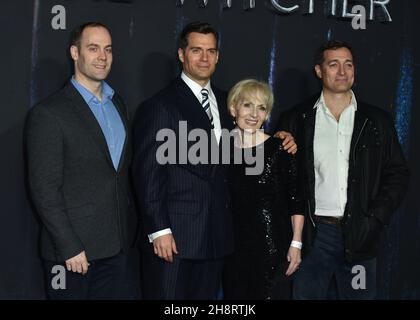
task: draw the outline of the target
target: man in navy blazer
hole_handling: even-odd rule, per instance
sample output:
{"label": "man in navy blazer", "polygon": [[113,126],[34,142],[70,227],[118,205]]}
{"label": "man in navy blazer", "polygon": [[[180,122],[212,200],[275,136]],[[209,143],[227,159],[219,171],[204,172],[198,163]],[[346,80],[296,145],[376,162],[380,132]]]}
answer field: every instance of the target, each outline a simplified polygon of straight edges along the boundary
{"label": "man in navy blazer", "polygon": [[[221,149],[221,129],[233,130],[233,123],[226,106],[226,93],[216,88],[210,81],[219,57],[218,44],[218,34],[209,23],[193,22],[185,26],[180,36],[178,55],[183,67],[182,74],[167,87],[141,105],[138,110],[134,122],[134,142],[133,181],[141,215],[143,260],[143,296],[147,299],[212,299],[216,298],[220,283],[224,257],[232,253],[234,249],[232,219],[230,211],[229,196],[226,180],[226,166],[211,162],[213,153]],[[200,158],[206,160],[198,163],[191,159],[191,149],[195,142],[187,138],[194,133],[204,133],[209,138],[201,144],[208,147],[206,154],[199,154]],[[162,147],[167,144],[169,157],[175,156],[175,161],[163,162]],[[159,141],[161,136],[171,137],[171,133],[176,137],[175,141]]]}
{"label": "man in navy blazer", "polygon": [[232,129],[233,124],[228,114],[226,104],[226,94],[210,84],[210,78],[214,71],[218,60],[217,33],[208,23],[191,23],[184,28],[180,38],[179,58],[183,66],[183,73],[167,87],[139,107],[134,122],[134,140],[133,179],[140,208],[143,237],[143,294],[146,299],[215,299],[219,287],[224,256],[233,252],[232,218],[229,209],[228,191],[223,166],[207,164],[160,164],[156,156],[161,142],[156,141],[157,132],[162,129],[172,129],[180,139],[179,122],[186,121],[188,133],[195,129],[202,129],[211,136],[212,124],[201,103],[201,89],[207,88],[215,128],[223,128]]}

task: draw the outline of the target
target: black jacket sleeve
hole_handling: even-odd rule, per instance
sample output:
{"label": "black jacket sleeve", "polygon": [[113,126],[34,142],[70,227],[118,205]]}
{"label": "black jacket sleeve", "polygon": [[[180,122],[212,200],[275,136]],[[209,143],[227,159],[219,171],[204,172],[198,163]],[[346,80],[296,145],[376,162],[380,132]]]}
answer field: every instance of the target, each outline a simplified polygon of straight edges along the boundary
{"label": "black jacket sleeve", "polygon": [[380,182],[377,194],[370,203],[369,208],[369,212],[371,216],[374,216],[381,221],[385,225],[389,224],[392,213],[395,211],[402,200],[408,188],[409,177],[409,173],[405,158],[398,140],[397,134],[392,120],[390,116],[387,115],[382,119],[383,123],[383,128],[382,132],[384,145],[382,159],[384,159]]}
{"label": "black jacket sleeve", "polygon": [[62,190],[63,183],[64,149],[64,138],[58,121],[55,117],[46,107],[40,105],[33,108],[29,114],[26,125],[26,140],[28,172],[29,187],[35,207],[51,237],[53,242],[61,257],[66,260],[77,255],[84,250],[82,243],[74,231],[66,212],[66,208]]}

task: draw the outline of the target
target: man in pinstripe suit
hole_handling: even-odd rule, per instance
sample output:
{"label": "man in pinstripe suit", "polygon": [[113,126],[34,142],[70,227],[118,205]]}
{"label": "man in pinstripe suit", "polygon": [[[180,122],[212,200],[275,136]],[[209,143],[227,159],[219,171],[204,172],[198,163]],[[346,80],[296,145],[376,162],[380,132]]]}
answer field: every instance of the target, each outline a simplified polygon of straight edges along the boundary
{"label": "man in pinstripe suit", "polygon": [[[180,121],[186,121],[188,134],[195,129],[202,129],[215,144],[220,144],[221,129],[233,129],[233,123],[227,111],[226,100],[226,93],[216,88],[210,82],[210,77],[214,73],[219,54],[217,46],[218,34],[212,26],[206,23],[194,22],[187,25],[181,33],[178,54],[183,67],[182,74],[167,87],[139,107],[134,123],[134,144],[133,179],[141,212],[143,261],[143,294],[146,299],[214,299],[219,289],[224,257],[233,252],[233,232],[225,170],[225,166],[207,163],[190,164],[179,161],[175,164],[160,164],[157,156],[162,142],[158,142],[156,136],[160,129],[170,129],[178,136],[177,146],[187,139],[181,136]],[[207,159],[211,159],[210,151]],[[192,143],[187,141],[189,148]]]}

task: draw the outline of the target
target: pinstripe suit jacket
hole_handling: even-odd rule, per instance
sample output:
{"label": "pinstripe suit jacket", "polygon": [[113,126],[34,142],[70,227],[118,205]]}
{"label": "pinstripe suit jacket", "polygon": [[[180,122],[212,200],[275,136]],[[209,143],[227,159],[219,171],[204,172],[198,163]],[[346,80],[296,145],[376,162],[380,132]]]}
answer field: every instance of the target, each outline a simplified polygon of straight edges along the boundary
{"label": "pinstripe suit jacket", "polygon": [[[141,215],[143,250],[152,250],[152,246],[148,240],[147,235],[166,228],[171,228],[176,243],[180,258],[195,259],[206,259],[222,257],[233,252],[233,245],[232,222],[226,176],[226,166],[215,164],[191,164],[188,160],[187,164],[159,164],[156,158],[156,153],[163,142],[157,142],[156,135],[160,129],[167,128],[176,133],[177,141],[175,148],[178,149],[179,138],[185,142],[185,137],[180,138],[179,121],[187,121],[187,133],[194,129],[204,129],[210,138],[210,122],[200,103],[189,88],[181,78],[177,78],[167,87],[141,105],[138,110],[134,122],[134,142],[133,181]],[[233,124],[226,107],[226,93],[212,87],[217,100],[222,128],[232,129]],[[188,148],[195,143],[188,141]]]}

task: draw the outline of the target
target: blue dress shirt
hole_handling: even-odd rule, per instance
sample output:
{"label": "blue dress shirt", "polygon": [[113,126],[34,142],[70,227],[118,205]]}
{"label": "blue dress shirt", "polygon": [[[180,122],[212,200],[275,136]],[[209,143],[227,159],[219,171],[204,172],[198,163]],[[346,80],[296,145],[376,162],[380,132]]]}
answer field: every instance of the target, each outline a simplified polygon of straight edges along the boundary
{"label": "blue dress shirt", "polygon": [[71,82],[78,91],[80,93],[94,115],[100,126],[105,137],[114,167],[117,171],[123,148],[126,136],[125,128],[120,116],[115,105],[113,104],[112,99],[115,91],[104,81],[102,81],[102,102],[90,91],[79,83],[72,77]]}

